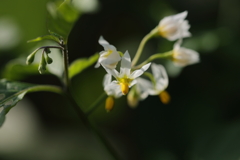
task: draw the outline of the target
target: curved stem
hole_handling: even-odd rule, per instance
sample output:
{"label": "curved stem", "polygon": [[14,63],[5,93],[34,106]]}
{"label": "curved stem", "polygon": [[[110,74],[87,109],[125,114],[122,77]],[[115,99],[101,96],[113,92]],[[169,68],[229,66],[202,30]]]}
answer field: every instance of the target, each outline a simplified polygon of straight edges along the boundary
{"label": "curved stem", "polygon": [[147,41],[153,37],[158,31],[158,26],[156,27],[149,33],[144,37],[140,43],[140,44],[134,58],[133,57],[132,66],[135,66],[141,55],[143,49]]}
{"label": "curved stem", "polygon": [[163,53],[159,53],[152,55],[146,60],[137,66],[134,67],[134,69],[138,69],[142,67],[144,65],[156,59],[165,58],[170,58],[172,56],[173,52],[171,51]]}
{"label": "curved stem", "polygon": [[107,96],[105,92],[104,93],[103,92],[93,104],[92,102],[92,105],[87,109],[89,110],[85,111],[85,113],[88,117],[100,104],[101,102],[102,104],[102,102]]}
{"label": "curved stem", "polygon": [[[94,135],[95,133],[96,135],[100,140],[112,156],[113,157],[117,160],[121,160],[120,156],[118,154],[113,148],[111,144],[107,140],[101,132],[100,132],[92,121],[90,121],[87,115],[88,114],[85,114],[73,98],[72,99],[71,93],[68,92],[65,94],[69,101],[81,120],[82,120],[84,124],[88,129],[93,131]],[[97,102],[96,105],[92,105],[95,106],[97,106]]]}
{"label": "curved stem", "polygon": [[60,87],[51,85],[37,85],[39,86],[35,86],[28,88],[27,87],[28,92],[32,92],[45,91],[52,92],[60,94],[63,94],[63,91]]}

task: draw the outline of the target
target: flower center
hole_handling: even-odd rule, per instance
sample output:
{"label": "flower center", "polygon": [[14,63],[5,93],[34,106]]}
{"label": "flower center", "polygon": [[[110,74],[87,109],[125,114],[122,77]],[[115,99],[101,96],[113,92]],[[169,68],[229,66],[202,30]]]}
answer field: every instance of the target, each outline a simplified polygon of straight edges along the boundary
{"label": "flower center", "polygon": [[130,84],[132,80],[133,79],[128,78],[126,75],[123,77],[118,79],[119,85],[121,86],[121,90],[124,96],[125,95],[128,93]]}
{"label": "flower center", "polygon": [[110,55],[111,55],[113,51],[111,50],[109,50],[102,56],[106,58]]}

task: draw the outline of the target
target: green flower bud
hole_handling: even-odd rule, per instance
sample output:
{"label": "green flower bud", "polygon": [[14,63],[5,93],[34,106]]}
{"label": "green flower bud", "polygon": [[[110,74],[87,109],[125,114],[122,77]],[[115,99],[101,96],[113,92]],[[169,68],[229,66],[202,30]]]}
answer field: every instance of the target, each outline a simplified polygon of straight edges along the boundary
{"label": "green flower bud", "polygon": [[35,55],[38,50],[38,49],[34,51],[27,57],[26,64],[28,65],[32,63],[34,61]]}
{"label": "green flower bud", "polygon": [[49,57],[47,53],[46,55],[46,60],[47,64],[51,64],[53,62],[52,58]]}
{"label": "green flower bud", "polygon": [[43,72],[46,71],[46,65],[47,65],[44,54],[43,52],[42,56],[38,69],[39,73],[41,74],[45,73]]}
{"label": "green flower bud", "polygon": [[44,50],[47,54],[51,53],[50,49],[49,48],[45,48],[45,50]]}

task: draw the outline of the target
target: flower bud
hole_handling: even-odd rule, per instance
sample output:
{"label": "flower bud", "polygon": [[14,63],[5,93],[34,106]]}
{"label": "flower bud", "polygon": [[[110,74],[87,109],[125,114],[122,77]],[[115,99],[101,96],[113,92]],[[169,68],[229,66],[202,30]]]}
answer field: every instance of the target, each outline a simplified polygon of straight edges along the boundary
{"label": "flower bud", "polygon": [[27,58],[26,63],[28,65],[32,63],[34,61],[35,55],[38,50],[36,50],[30,54]]}
{"label": "flower bud", "polygon": [[45,48],[44,50],[47,54],[51,53],[50,49],[49,48]]}
{"label": "flower bud", "polygon": [[135,88],[131,89],[127,96],[127,100],[128,104],[131,108],[136,108],[138,104],[139,100],[139,98],[137,94],[135,89],[133,89]]}
{"label": "flower bud", "polygon": [[105,104],[105,108],[107,112],[111,111],[113,109],[114,103],[114,98],[111,96],[109,96],[106,100]]}
{"label": "flower bud", "polygon": [[51,64],[53,62],[52,58],[49,57],[47,53],[46,55],[46,60],[47,64]]}
{"label": "flower bud", "polygon": [[46,63],[44,54],[43,52],[42,56],[38,69],[39,73],[41,74],[45,73],[43,72],[46,71]]}

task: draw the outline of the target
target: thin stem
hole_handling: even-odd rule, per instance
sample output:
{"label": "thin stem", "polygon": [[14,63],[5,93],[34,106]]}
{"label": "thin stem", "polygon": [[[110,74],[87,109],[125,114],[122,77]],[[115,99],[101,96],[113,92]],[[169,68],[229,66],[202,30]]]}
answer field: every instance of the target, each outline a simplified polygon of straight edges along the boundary
{"label": "thin stem", "polygon": [[140,44],[134,58],[133,57],[132,66],[135,66],[140,57],[144,47],[147,41],[153,37],[158,31],[158,26],[156,27],[149,33],[144,37],[140,43]]}
{"label": "thin stem", "polygon": [[92,113],[100,104],[100,103],[104,102],[103,101],[107,96],[105,92],[101,94],[96,101],[92,103],[92,106],[91,104],[87,111],[85,111],[85,113],[88,117],[91,113],[92,115]]}
{"label": "thin stem", "polygon": [[170,58],[172,56],[173,52],[171,51],[163,53],[159,53],[152,55],[146,60],[137,66],[134,67],[134,69],[138,69],[142,67],[144,65],[156,59],[165,58]]}
{"label": "thin stem", "polygon": [[63,94],[63,91],[60,87],[51,85],[37,85],[39,86],[35,86],[28,88],[27,87],[28,92],[32,92],[47,91],[52,92],[60,94]]}
{"label": "thin stem", "polygon": [[63,45],[61,46],[65,49],[62,50],[63,55],[64,67],[64,78],[65,90],[68,90],[70,86],[69,73],[68,68],[69,64],[68,59],[68,52],[67,45]]}
{"label": "thin stem", "polygon": [[82,110],[72,97],[71,95],[72,94],[68,92],[67,91],[66,96],[71,104],[71,105],[74,109],[78,115],[79,117],[83,122],[86,127],[90,130],[92,130],[95,135],[96,133],[96,135],[100,140],[112,156],[113,157],[117,160],[121,160],[121,159],[118,154],[113,148],[112,146],[107,140],[101,132],[100,132],[92,121],[90,122],[89,118],[87,116]]}

